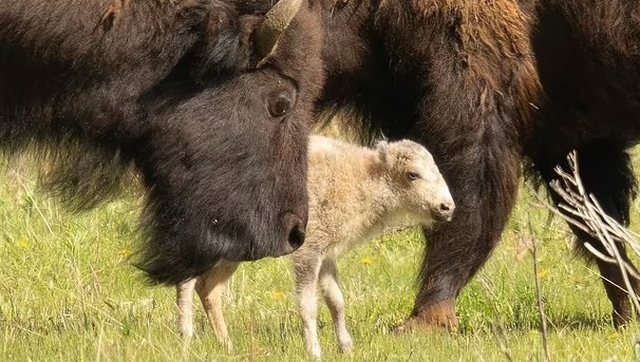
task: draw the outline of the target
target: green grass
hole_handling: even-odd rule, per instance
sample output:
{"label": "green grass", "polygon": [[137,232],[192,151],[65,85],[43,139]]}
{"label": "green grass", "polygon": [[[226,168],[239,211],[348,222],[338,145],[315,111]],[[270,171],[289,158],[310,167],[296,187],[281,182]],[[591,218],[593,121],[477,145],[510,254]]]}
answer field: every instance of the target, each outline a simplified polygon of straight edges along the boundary
{"label": "green grass", "polygon": [[[131,266],[128,259],[137,246],[136,224],[141,200],[129,196],[89,213],[74,216],[38,190],[26,165],[14,162],[0,178],[3,184],[0,193],[0,360],[143,360],[164,361],[187,360],[263,360],[298,361],[305,357],[301,328],[292,293],[292,277],[287,259],[269,260],[244,265],[236,274],[232,283],[233,294],[227,302],[226,314],[236,349],[231,355],[219,347],[198,305],[195,338],[187,346],[175,332],[175,291],[170,288],[147,286],[141,272]],[[454,334],[432,331],[397,337],[390,331],[410,313],[416,289],[416,276],[423,251],[424,240],[414,231],[388,236],[357,249],[341,260],[340,269],[347,301],[348,321],[356,347],[351,355],[338,354],[328,311],[323,307],[320,314],[320,335],[326,360],[385,361],[504,360],[507,353],[515,360],[543,360],[531,255],[524,250],[520,240],[531,236],[527,221],[531,216],[534,237],[539,241],[538,258],[546,311],[550,319],[549,347],[555,360],[631,360],[639,358],[633,347],[640,334],[638,325],[618,332],[611,327],[610,308],[595,268],[588,266],[572,252],[571,237],[563,223],[557,218],[547,223],[548,212],[534,204],[534,198],[523,187],[518,205],[494,256],[462,293],[457,307],[462,327]],[[634,207],[634,220],[640,215],[637,203]]]}

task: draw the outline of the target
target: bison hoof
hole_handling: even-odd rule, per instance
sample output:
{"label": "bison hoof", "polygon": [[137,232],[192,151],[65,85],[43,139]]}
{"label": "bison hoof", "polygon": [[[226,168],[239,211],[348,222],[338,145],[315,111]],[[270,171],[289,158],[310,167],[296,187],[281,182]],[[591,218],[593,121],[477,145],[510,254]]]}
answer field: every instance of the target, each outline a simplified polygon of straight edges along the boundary
{"label": "bison hoof", "polygon": [[612,314],[612,318],[614,327],[618,329],[620,329],[628,325],[632,320],[632,315],[630,311],[625,311],[622,313],[614,310]]}
{"label": "bison hoof", "polygon": [[397,335],[402,335],[407,333],[411,333],[415,331],[440,330],[446,330],[455,333],[459,327],[459,321],[455,314],[455,301],[451,300],[452,301],[444,301],[426,307],[412,316],[401,325],[397,326],[394,330],[393,333]]}

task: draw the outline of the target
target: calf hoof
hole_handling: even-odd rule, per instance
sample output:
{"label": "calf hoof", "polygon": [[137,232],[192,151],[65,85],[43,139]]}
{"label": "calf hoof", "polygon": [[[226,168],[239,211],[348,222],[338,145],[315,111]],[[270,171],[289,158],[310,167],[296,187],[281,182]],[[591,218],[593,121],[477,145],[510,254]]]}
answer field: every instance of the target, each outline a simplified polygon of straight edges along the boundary
{"label": "calf hoof", "polygon": [[353,343],[352,339],[350,335],[347,335],[339,341],[340,349],[343,354],[347,354],[351,352],[353,348]]}
{"label": "calf hoof", "polygon": [[439,330],[446,330],[450,332],[457,332],[459,325],[459,321],[455,314],[455,300],[446,300],[428,306],[413,315],[401,325],[396,327],[393,332],[394,334],[401,335],[416,331]]}
{"label": "calf hoof", "polygon": [[234,348],[233,344],[230,339],[229,339],[222,342],[222,346],[226,349],[227,353],[231,354],[234,352]]}
{"label": "calf hoof", "polygon": [[322,355],[321,347],[320,346],[319,342],[314,342],[316,343],[311,343],[307,344],[306,349],[308,354],[314,359],[321,359]]}
{"label": "calf hoof", "polygon": [[179,332],[182,338],[187,339],[189,339],[193,337],[194,333],[193,325],[189,325],[185,326],[181,325],[179,327]]}
{"label": "calf hoof", "polygon": [[322,353],[320,347],[318,347],[310,350],[308,350],[309,355],[314,359],[316,360],[320,360],[322,357]]}

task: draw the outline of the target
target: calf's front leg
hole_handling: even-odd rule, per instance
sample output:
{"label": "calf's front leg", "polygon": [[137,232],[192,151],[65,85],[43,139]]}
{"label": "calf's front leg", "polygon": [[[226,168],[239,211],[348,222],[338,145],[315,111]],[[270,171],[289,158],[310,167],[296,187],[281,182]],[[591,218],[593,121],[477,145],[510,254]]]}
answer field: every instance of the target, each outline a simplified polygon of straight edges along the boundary
{"label": "calf's front leg", "polygon": [[336,261],[333,259],[325,259],[321,267],[319,278],[322,292],[326,303],[330,311],[333,320],[335,333],[342,352],[347,353],[351,351],[353,346],[352,338],[347,328],[346,323],[345,303],[343,295],[338,279]]}
{"label": "calf's front leg", "polygon": [[310,255],[303,258],[295,258],[294,263],[296,294],[298,304],[299,312],[303,322],[306,347],[307,352],[315,358],[320,358],[322,353],[318,337],[317,324],[317,303],[316,294],[319,271],[320,271],[321,261],[320,257],[316,255]]}

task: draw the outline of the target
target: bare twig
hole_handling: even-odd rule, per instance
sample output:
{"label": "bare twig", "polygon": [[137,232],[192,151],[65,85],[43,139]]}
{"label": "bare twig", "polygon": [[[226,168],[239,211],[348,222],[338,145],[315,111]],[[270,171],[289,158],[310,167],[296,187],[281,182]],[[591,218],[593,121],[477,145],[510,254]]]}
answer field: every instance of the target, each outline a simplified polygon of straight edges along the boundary
{"label": "bare twig", "polygon": [[597,258],[607,263],[617,265],[620,271],[624,285],[618,287],[624,290],[628,295],[636,313],[640,310],[640,301],[630,278],[640,279],[638,271],[623,258],[618,247],[626,245],[640,257],[640,244],[637,240],[637,235],[631,232],[607,214],[594,196],[586,192],[582,182],[576,152],[572,151],[567,157],[570,173],[569,173],[556,166],[555,172],[559,175],[559,179],[552,181],[550,186],[563,201],[556,207],[545,204],[552,212],[561,217],[569,223],[601,242],[604,250],[599,250],[589,243],[584,244],[585,248]]}

